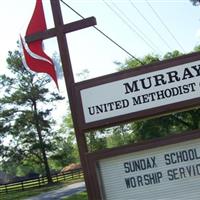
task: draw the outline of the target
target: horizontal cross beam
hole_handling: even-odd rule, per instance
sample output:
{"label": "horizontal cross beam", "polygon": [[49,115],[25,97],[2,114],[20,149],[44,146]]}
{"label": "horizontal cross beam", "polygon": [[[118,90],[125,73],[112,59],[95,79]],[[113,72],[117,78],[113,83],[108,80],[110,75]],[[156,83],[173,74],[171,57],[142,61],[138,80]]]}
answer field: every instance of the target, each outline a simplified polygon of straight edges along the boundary
{"label": "horizontal cross beam", "polygon": [[[91,26],[92,26],[96,25],[96,18],[94,17],[88,17],[90,18],[85,18],[85,19],[69,23],[62,26],[62,29],[63,33],[68,33],[82,29],[87,28]],[[31,35],[25,37],[26,42],[29,43],[38,40],[42,40],[51,38],[57,35],[56,33],[56,29],[54,27],[43,32],[38,32]]]}

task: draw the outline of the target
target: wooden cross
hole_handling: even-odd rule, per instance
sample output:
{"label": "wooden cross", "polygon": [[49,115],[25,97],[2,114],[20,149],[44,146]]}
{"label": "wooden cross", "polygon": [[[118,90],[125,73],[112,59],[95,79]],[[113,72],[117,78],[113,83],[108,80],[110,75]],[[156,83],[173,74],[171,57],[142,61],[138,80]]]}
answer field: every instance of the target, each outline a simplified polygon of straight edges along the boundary
{"label": "wooden cross", "polygon": [[[68,48],[67,41],[65,34],[85,28],[96,25],[96,19],[93,17],[88,18],[74,22],[68,24],[64,24],[63,21],[61,9],[59,0],[50,0],[52,9],[53,16],[55,27],[47,30],[44,32],[39,32],[32,35],[26,36],[25,40],[28,43],[38,40],[42,40],[47,39],[54,37],[57,37],[58,44],[62,63],[65,79],[67,75],[73,77],[72,69],[69,52]],[[66,83],[68,83],[69,79],[66,79]],[[73,82],[75,81],[73,80],[69,80]]]}
{"label": "wooden cross", "polygon": [[68,48],[67,39],[65,34],[71,32],[75,31],[92,26],[96,25],[96,19],[93,17],[88,18],[67,24],[64,24],[63,21],[61,9],[59,0],[50,0],[54,20],[55,28],[49,29],[44,32],[39,32],[32,35],[28,35],[25,39],[27,43],[30,43],[37,40],[41,40],[48,39],[53,37],[57,37],[58,44],[64,75],[70,106],[77,140],[82,167],[84,171],[85,180],[89,198],[92,196],[91,178],[88,173],[87,166],[87,162],[84,156],[88,151],[87,146],[86,139],[83,131],[78,127],[77,118],[77,112],[75,103],[74,99],[76,98],[74,91],[74,85],[75,85],[70,56]]}

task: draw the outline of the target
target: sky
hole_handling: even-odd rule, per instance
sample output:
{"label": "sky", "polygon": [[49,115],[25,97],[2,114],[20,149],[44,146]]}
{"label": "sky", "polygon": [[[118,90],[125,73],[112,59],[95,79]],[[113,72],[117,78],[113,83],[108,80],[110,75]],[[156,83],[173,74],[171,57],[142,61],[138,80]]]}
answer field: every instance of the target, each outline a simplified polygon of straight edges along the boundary
{"label": "sky", "polygon": [[[192,51],[195,45],[200,45],[200,6],[195,7],[189,0],[63,0],[74,9],[86,18],[93,16],[97,19],[97,27],[134,56],[140,58],[148,54],[153,54],[162,56],[166,53],[174,50],[178,50],[186,54]],[[75,80],[78,81],[77,74],[82,72],[84,69],[88,69],[90,73],[90,78],[96,77],[115,72],[117,68],[115,61],[123,63],[131,57],[103,36],[92,27],[70,33],[66,35],[69,47],[70,54]],[[6,59],[8,55],[8,51],[13,51],[17,49],[17,43],[20,33],[23,37],[33,12],[35,4],[35,0],[5,0],[1,1],[0,12],[0,23],[1,29],[0,36],[0,74],[7,73],[6,68]],[[62,13],[64,22],[69,23],[80,19],[81,18],[61,2]],[[58,52],[57,40],[53,38],[44,41],[45,50],[51,57],[53,53]],[[43,0],[43,4],[45,12],[46,21],[48,28],[54,27],[49,0]]]}

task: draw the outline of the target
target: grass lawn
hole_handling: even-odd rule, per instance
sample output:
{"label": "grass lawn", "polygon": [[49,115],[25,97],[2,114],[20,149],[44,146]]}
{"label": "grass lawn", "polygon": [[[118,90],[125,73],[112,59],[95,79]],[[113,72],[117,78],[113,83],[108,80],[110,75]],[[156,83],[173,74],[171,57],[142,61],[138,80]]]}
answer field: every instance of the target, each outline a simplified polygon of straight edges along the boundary
{"label": "grass lawn", "polygon": [[10,192],[7,194],[0,194],[0,199],[3,200],[20,200],[33,196],[41,194],[41,193],[53,190],[59,189],[65,185],[62,183],[56,183],[56,184],[49,186],[40,187],[23,191],[18,191]]}
{"label": "grass lawn", "polygon": [[63,198],[63,200],[88,200],[88,197],[86,192],[81,192],[81,193],[74,195],[73,195],[69,197]]}
{"label": "grass lawn", "polygon": [[42,193],[54,190],[59,189],[67,185],[82,181],[84,179],[78,179],[69,182],[55,183],[53,185],[40,187],[29,189],[28,189],[24,191],[16,191],[10,192],[6,194],[1,194],[0,192],[0,200],[21,200],[25,199],[29,197],[38,195]]}

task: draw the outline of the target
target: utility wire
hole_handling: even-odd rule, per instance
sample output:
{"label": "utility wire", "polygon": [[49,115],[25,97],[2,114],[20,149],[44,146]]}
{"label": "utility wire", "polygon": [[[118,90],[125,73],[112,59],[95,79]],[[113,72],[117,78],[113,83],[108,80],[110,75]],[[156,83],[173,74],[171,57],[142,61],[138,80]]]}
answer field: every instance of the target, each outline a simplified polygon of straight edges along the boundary
{"label": "utility wire", "polygon": [[171,52],[172,49],[168,43],[161,35],[154,27],[148,19],[147,21],[147,19],[142,13],[136,6],[133,2],[134,1],[130,0],[129,1],[132,7],[134,7],[139,14],[146,22],[147,24],[148,22],[148,24],[157,35],[163,42],[170,50]]}
{"label": "utility wire", "polygon": [[174,35],[169,29],[167,26],[156,11],[148,1],[146,0],[146,1],[148,5],[152,10],[161,23],[165,28],[171,36],[176,42],[180,48],[181,48],[183,52],[185,52],[184,48],[182,46],[178,41]]}
{"label": "utility wire", "polygon": [[[144,63],[140,60],[134,56],[120,45],[116,42],[110,37],[98,28],[95,26],[92,27],[95,29],[105,37],[118,47],[126,53],[131,57],[138,61],[140,64],[144,65]],[[82,15],[70,6],[63,0],[60,0],[61,2],[75,13],[80,17],[83,19],[85,19]]]}
{"label": "utility wire", "polygon": [[[144,32],[128,17],[123,11],[123,10],[118,7],[112,0],[111,2],[112,4],[118,11],[127,21],[126,21],[119,15],[118,14],[108,3],[103,0],[102,1],[114,12],[115,12],[115,13],[125,24],[141,38],[151,49],[155,51],[159,50],[161,52],[159,48],[152,42],[150,38],[148,38]],[[134,27],[135,29],[132,28]]]}
{"label": "utility wire", "polygon": [[117,11],[112,8],[105,0],[102,0],[109,9],[116,14],[119,19],[121,19],[122,22],[126,25],[135,33],[136,33],[136,35],[140,38],[153,50],[155,49],[140,35],[133,27],[128,24],[130,23],[127,23],[127,22],[124,18],[119,15]]}

